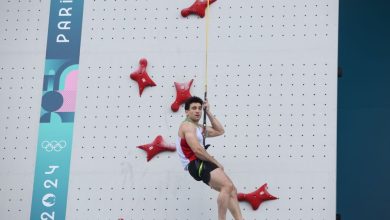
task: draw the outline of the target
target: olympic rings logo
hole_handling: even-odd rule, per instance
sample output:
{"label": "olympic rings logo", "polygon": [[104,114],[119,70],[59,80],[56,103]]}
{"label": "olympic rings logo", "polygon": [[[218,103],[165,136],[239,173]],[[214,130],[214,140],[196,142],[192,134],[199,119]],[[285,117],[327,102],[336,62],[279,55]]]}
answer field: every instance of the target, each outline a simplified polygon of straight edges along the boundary
{"label": "olympic rings logo", "polygon": [[62,140],[60,141],[43,141],[41,145],[47,152],[53,152],[51,151],[59,152],[64,148],[66,147],[66,141]]}

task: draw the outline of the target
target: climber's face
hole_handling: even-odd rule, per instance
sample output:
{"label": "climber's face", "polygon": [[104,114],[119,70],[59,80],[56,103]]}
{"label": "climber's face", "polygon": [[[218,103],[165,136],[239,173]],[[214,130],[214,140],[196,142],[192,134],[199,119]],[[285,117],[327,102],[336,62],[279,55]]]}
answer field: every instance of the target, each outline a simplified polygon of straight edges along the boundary
{"label": "climber's face", "polygon": [[191,103],[189,109],[185,111],[188,118],[194,122],[198,122],[200,119],[202,115],[202,105],[199,103]]}

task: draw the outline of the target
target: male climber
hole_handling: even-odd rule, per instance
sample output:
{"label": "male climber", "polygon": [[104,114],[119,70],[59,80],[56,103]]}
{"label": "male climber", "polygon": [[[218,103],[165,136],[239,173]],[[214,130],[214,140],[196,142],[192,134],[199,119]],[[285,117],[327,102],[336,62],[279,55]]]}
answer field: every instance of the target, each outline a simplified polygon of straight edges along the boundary
{"label": "male climber", "polygon": [[[180,125],[178,133],[178,139],[176,142],[176,148],[183,166],[185,170],[188,170],[191,176],[198,181],[202,180],[203,182],[219,192],[217,201],[218,207],[218,220],[226,220],[226,215],[228,209],[235,220],[243,220],[237,198],[237,192],[233,183],[226,174],[222,165],[204,149],[204,147],[200,144],[203,143],[203,134],[207,137],[215,137],[223,134],[224,130],[222,125],[210,111],[210,107],[207,100],[204,101],[198,97],[194,96],[186,100],[184,108],[185,108],[186,119]],[[206,126],[205,132],[199,121],[201,118],[203,109],[205,109],[207,116],[211,122],[211,126]]]}

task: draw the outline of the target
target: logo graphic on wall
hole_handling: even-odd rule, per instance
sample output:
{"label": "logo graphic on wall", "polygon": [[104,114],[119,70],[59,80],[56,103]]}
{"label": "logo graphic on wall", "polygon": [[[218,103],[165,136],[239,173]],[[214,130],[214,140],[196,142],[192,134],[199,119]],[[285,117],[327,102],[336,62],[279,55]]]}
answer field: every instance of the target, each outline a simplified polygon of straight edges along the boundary
{"label": "logo graphic on wall", "polygon": [[56,197],[54,194],[46,194],[42,199],[42,204],[47,207],[51,207],[55,205],[55,201]]}
{"label": "logo graphic on wall", "polygon": [[44,78],[41,115],[40,120],[41,123],[51,123],[56,117],[60,121],[64,123],[70,123],[74,122],[75,103],[76,99],[77,86],[78,64],[72,64],[72,61],[55,59],[56,60],[46,60],[45,73]]}
{"label": "logo graphic on wall", "polygon": [[56,152],[60,152],[62,149],[66,147],[66,141],[62,140],[61,141],[57,141],[53,140],[54,141],[43,141],[41,145],[43,149],[44,149],[48,152],[52,152],[52,151]]}
{"label": "logo graphic on wall", "polygon": [[79,71],[79,63],[83,6],[83,0],[52,0],[50,6],[50,12],[46,55],[42,94],[40,118],[34,181],[30,218],[31,220],[42,219],[51,219],[62,220],[66,219],[66,211],[68,186],[75,112],[76,106],[77,84],[77,78]]}

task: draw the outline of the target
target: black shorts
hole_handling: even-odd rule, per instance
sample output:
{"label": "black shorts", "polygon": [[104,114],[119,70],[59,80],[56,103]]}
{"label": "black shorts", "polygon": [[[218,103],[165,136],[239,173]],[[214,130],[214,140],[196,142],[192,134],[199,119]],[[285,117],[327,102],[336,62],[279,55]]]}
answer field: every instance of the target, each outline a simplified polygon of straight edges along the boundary
{"label": "black shorts", "polygon": [[198,181],[202,180],[207,186],[210,180],[210,172],[219,167],[215,164],[211,162],[207,161],[203,161],[199,159],[197,159],[192,161],[191,161],[188,166],[188,170],[190,174],[194,179]]}

